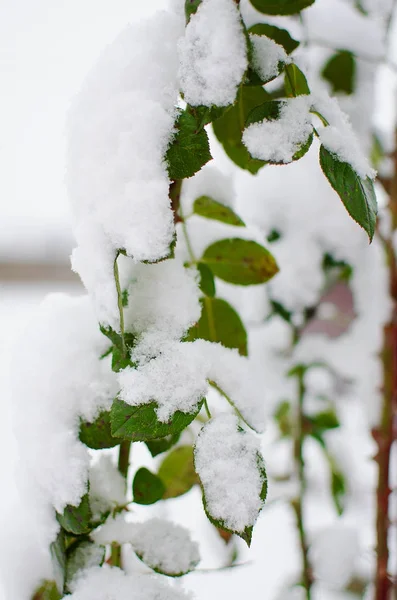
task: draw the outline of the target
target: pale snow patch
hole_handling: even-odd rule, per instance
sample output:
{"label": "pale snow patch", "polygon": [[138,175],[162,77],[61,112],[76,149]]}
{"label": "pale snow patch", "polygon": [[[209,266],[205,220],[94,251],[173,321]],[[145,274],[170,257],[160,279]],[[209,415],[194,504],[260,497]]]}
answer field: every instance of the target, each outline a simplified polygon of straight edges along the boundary
{"label": "pale snow patch", "polygon": [[164,583],[164,579],[155,576],[143,575],[135,573],[128,575],[120,569],[106,565],[102,567],[95,567],[84,572],[73,582],[72,593],[67,599],[72,600],[186,600],[192,596],[186,594],[179,588]]}
{"label": "pale snow patch", "polygon": [[121,506],[125,504],[125,480],[114,463],[111,456],[107,455],[101,455],[98,461],[90,466],[89,475],[89,481],[90,485],[89,492],[89,497],[90,505],[94,520],[100,519],[103,514],[117,506]]}
{"label": "pale snow patch", "polygon": [[120,389],[120,398],[129,404],[135,406],[148,403],[154,400],[158,403],[157,415],[160,421],[166,421],[178,410],[189,414],[195,411],[200,400],[206,396],[209,380],[215,381],[231,399],[250,425],[258,431],[262,431],[264,427],[264,384],[259,371],[247,358],[239,355],[237,350],[225,348],[221,345],[202,340],[187,342],[168,341],[158,347],[156,336],[145,336],[133,351],[131,358],[139,363],[137,369],[127,368],[118,374]]}
{"label": "pale snow patch", "polygon": [[88,569],[99,565],[103,562],[105,554],[105,547],[94,544],[89,541],[82,541],[68,558],[66,566],[66,579],[68,586],[73,585],[72,581],[78,577],[83,569]]}
{"label": "pale snow patch", "polygon": [[[87,296],[73,298],[62,294],[52,294],[45,299],[25,334],[17,355],[13,385],[14,429],[19,443],[21,495],[29,498],[36,511],[37,527],[46,542],[50,542],[58,526],[51,507],[62,513],[67,504],[78,505],[82,496],[86,491],[89,460],[88,449],[78,440],[79,416],[91,422],[100,410],[109,409],[117,391],[116,376],[111,370],[108,358],[100,360],[101,356],[108,347],[108,342],[99,330]],[[20,369],[21,364],[25,365],[22,377]]]}
{"label": "pale snow patch", "polygon": [[269,81],[278,75],[279,71],[279,63],[289,63],[291,60],[286,53],[283,47],[275,42],[275,41],[263,35],[249,34],[253,49],[253,65],[255,70],[264,82]]}
{"label": "pale snow patch", "polygon": [[189,531],[185,528],[172,522],[157,518],[153,518],[140,523],[127,522],[122,514],[115,518],[109,517],[103,526],[92,534],[93,539],[100,544],[109,544],[113,542],[124,543],[130,543],[135,551],[146,564],[155,569],[171,575],[177,575],[191,571],[198,563],[200,559],[198,548],[198,544],[191,539]]}
{"label": "pale snow patch", "polygon": [[330,126],[319,128],[319,133],[320,139],[325,148],[338,157],[341,161],[349,163],[359,176],[363,178],[367,177],[374,179],[376,175],[375,170],[371,167],[368,159],[363,152],[358,139],[355,134],[348,117],[341,109],[336,98],[332,98],[325,93],[316,96],[313,100],[314,107],[328,122]]}
{"label": "pale snow patch", "polygon": [[243,142],[252,156],[258,159],[274,162],[288,163],[292,161],[294,155],[308,139],[312,132],[311,116],[309,112],[310,104],[310,100],[308,96],[300,96],[282,102],[280,112],[280,117],[276,120],[263,120],[262,122],[249,125],[245,130],[243,136]]}
{"label": "pale snow patch", "polygon": [[345,587],[349,582],[353,574],[354,568],[360,549],[358,534],[357,529],[344,523],[336,523],[336,524],[323,529],[314,536],[311,546],[310,554],[313,567],[316,578],[324,582],[332,588],[341,589]]}
{"label": "pale snow patch", "polygon": [[233,208],[235,198],[235,194],[232,177],[223,173],[211,164],[207,164],[191,178],[184,180],[182,188],[181,199],[181,211],[185,219],[190,216],[193,211],[193,205],[195,200],[201,196],[208,196],[225,205]]}
{"label": "pale snow patch", "polygon": [[191,18],[185,30],[185,36],[179,41],[180,68],[179,73],[181,88],[186,102],[194,106],[200,105],[211,106],[226,106],[234,102],[238,88],[247,67],[246,48],[246,42],[241,22],[238,8],[234,0],[203,0],[197,11]]}
{"label": "pale snow patch", "polygon": [[[74,211],[78,249],[74,252],[73,264],[95,301],[99,320],[114,326],[117,322],[116,297],[111,282],[110,267],[117,249],[123,248],[137,260],[153,261],[167,255],[173,236],[173,216],[168,195],[169,182],[164,157],[173,132],[176,104],[178,96],[177,72],[178,68],[177,41],[183,30],[183,20],[179,17],[162,11],[152,18],[135,26],[128,26],[105,51],[88,77],[73,105],[69,118],[68,188]],[[95,255],[102,244],[100,263]],[[99,267],[103,262],[105,266],[103,273]]]}
{"label": "pale snow patch", "polygon": [[195,467],[203,486],[207,508],[210,515],[216,520],[222,521],[226,528],[238,532],[242,532],[248,527],[253,526],[262,507],[263,502],[260,497],[264,479],[258,468],[258,455],[260,447],[260,441],[254,435],[238,430],[238,419],[235,415],[221,414],[208,422],[201,430],[198,436],[195,447]]}

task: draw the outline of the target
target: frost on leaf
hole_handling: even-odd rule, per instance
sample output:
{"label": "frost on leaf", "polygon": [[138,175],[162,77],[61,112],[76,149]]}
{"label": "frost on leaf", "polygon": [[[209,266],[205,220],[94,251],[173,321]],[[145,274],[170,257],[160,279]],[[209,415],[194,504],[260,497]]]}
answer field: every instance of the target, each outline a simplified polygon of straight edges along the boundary
{"label": "frost on leaf", "polygon": [[210,520],[220,527],[237,534],[250,544],[253,526],[265,501],[267,489],[267,480],[262,458],[259,449],[259,440],[251,434],[239,429],[237,416],[222,414],[210,420],[200,431],[195,448],[195,466],[203,487],[203,500],[206,512]]}
{"label": "frost on leaf", "polygon": [[182,92],[186,101],[193,106],[204,105],[226,106],[234,102],[238,88],[247,66],[246,51],[246,42],[237,5],[233,0],[203,0],[197,11],[191,18],[184,35],[179,44],[180,64],[179,74]]}
{"label": "frost on leaf", "polygon": [[83,572],[73,583],[71,596],[67,596],[68,600],[160,600],[187,600],[192,597],[186,594],[180,589],[162,582],[156,577],[152,577],[135,573],[130,576],[120,569],[104,566],[102,567],[94,567]]}
{"label": "frost on leaf", "polygon": [[260,122],[249,125],[243,133],[243,142],[252,156],[255,158],[274,163],[288,163],[294,160],[301,149],[307,143],[312,133],[311,117],[309,112],[310,104],[307,96],[301,96],[296,98],[292,98],[280,103],[280,112],[278,118],[265,119]]}

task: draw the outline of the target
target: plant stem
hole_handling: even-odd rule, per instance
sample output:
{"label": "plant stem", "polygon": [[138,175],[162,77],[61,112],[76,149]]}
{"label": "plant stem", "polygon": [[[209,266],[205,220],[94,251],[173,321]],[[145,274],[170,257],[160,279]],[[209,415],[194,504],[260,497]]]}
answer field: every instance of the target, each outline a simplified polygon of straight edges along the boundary
{"label": "plant stem", "polygon": [[304,399],[306,390],[304,380],[304,370],[302,369],[298,374],[297,380],[298,382],[298,407],[297,422],[294,451],[294,456],[297,467],[299,486],[299,495],[292,503],[296,517],[299,536],[302,560],[302,583],[305,589],[306,595],[306,600],[311,600],[311,590],[313,582],[312,571],[309,559],[304,516],[304,500],[306,488],[305,466],[303,453],[304,437]]}
{"label": "plant stem", "polygon": [[117,294],[118,307],[119,311],[120,331],[122,342],[122,347],[123,357],[125,358],[127,354],[127,350],[125,342],[124,321],[122,294],[119,277],[119,271],[117,261],[120,251],[116,255],[114,262],[114,276]]}
{"label": "plant stem", "polygon": [[169,190],[169,195],[171,202],[171,207],[174,213],[174,222],[175,224],[182,221],[182,218],[179,213],[182,182],[184,180],[175,180],[171,182]]}
{"label": "plant stem", "polygon": [[124,441],[120,444],[118,464],[118,469],[122,476],[127,480],[129,465],[129,458],[131,445],[131,441]]}
{"label": "plant stem", "polygon": [[116,542],[112,542],[111,547],[111,553],[110,558],[108,562],[114,567],[118,567],[120,568],[122,567],[121,562],[121,545]]}

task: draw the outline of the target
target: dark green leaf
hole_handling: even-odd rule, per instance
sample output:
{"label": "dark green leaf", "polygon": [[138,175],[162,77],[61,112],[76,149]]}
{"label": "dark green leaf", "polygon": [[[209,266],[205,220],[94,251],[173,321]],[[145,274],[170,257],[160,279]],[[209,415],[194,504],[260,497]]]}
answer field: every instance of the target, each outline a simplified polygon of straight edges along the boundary
{"label": "dark green leaf", "polygon": [[271,97],[261,86],[242,86],[239,90],[235,104],[226,110],[222,116],[213,122],[213,126],[214,132],[217,138],[222,145],[226,153],[233,162],[240,167],[254,174],[266,163],[263,161],[252,158],[242,141],[242,137],[247,117],[253,108],[262,104]]}
{"label": "dark green leaf", "polygon": [[193,115],[198,125],[198,129],[202,129],[208,124],[219,118],[226,111],[228,107],[221,107],[213,106],[209,107],[199,105],[201,106],[189,106],[188,109],[189,113]]}
{"label": "dark green leaf", "polygon": [[126,368],[131,365],[131,362],[128,351],[125,355],[124,351],[120,350],[120,349],[114,345],[112,355],[112,370],[116,373]]}
{"label": "dark green leaf", "polygon": [[216,291],[214,277],[210,269],[206,265],[202,263],[198,263],[197,268],[200,274],[200,288],[203,293],[207,296],[211,297],[215,296]]}
{"label": "dark green leaf", "polygon": [[338,428],[340,424],[338,417],[333,409],[329,409],[329,410],[321,412],[313,416],[307,416],[306,418],[308,422],[311,426],[311,430],[315,433],[319,433],[320,435],[324,432],[328,430]]}
{"label": "dark green leaf", "polygon": [[62,597],[57,588],[55,581],[48,581],[48,580],[43,582],[43,583],[40,587],[35,593],[32,600],[61,600]]}
{"label": "dark green leaf", "polygon": [[238,314],[225,300],[218,298],[205,297],[201,300],[202,306],[202,311],[200,321],[189,330],[188,341],[192,341],[198,338],[214,342],[218,342],[228,348],[238,348],[240,355],[248,355],[247,340],[247,334],[243,324]]}
{"label": "dark green leaf", "polygon": [[201,261],[209,266],[214,275],[227,282],[239,285],[248,285],[264,283],[274,276],[278,271],[277,263],[271,253],[259,244],[253,241],[236,238],[219,240],[208,247],[205,251]]}
{"label": "dark green leaf", "polygon": [[275,42],[283,47],[287,54],[291,54],[299,45],[299,42],[292,38],[287,30],[265,23],[260,23],[251,27],[248,31],[251,34],[260,35],[264,35],[269,38],[275,41]]}
{"label": "dark green leaf", "polygon": [[271,243],[278,240],[282,237],[280,232],[278,230],[274,229],[273,228],[269,234],[268,234],[266,239],[267,239],[268,242]]}
{"label": "dark green leaf", "polygon": [[371,242],[374,236],[377,211],[377,205],[373,182],[370,178],[362,179],[348,163],[340,161],[336,156],[321,146],[320,151],[320,162],[322,169],[331,185],[338,194],[351,217],[366,231]]}
{"label": "dark green leaf", "polygon": [[245,125],[246,127],[254,123],[261,122],[266,119],[267,120],[278,120],[280,113],[280,111],[284,104],[284,102],[275,100],[276,101],[268,101],[256,107],[248,114]]}
{"label": "dark green leaf", "polygon": [[77,535],[87,534],[92,528],[91,519],[92,521],[92,515],[90,507],[88,494],[85,494],[77,507],[69,505],[66,507],[62,515],[57,513],[57,520],[65,531]]}
{"label": "dark green leaf", "polygon": [[[101,333],[107,337],[113,344],[117,348],[122,351],[123,347],[122,338],[120,334],[115,331],[110,327],[106,327],[100,324],[100,329]],[[124,338],[127,346],[131,348],[134,344],[135,338],[134,334],[130,333],[125,333]]]}
{"label": "dark green leaf", "polygon": [[138,504],[147,505],[154,504],[164,496],[165,488],[163,481],[156,475],[152,473],[147,469],[142,467],[136,473],[133,482],[133,501]]}
{"label": "dark green leaf", "polygon": [[271,15],[289,15],[297,13],[313,4],[315,0],[250,0],[252,5],[261,13]]}
{"label": "dark green leaf", "polygon": [[310,95],[310,90],[306,78],[302,71],[293,63],[291,63],[285,66],[285,93],[287,97],[296,97],[302,95]]}
{"label": "dark green leaf", "polygon": [[210,153],[208,137],[206,131],[200,125],[191,113],[186,110],[181,112],[176,123],[177,132],[166,154],[166,160],[168,164],[168,172],[170,180],[177,180],[191,177],[205,165],[212,158]]}
{"label": "dark green leaf", "polygon": [[65,532],[61,528],[55,540],[55,541],[50,544],[50,551],[51,559],[53,570],[54,578],[58,590],[62,595],[64,588],[65,580],[66,560],[65,537]]}
{"label": "dark green leaf", "polygon": [[338,469],[336,464],[333,463],[331,471],[331,491],[335,506],[338,513],[340,516],[343,512],[344,508],[344,499],[346,492],[346,481],[344,476],[342,472]]}
{"label": "dark green leaf", "polygon": [[322,76],[332,85],[332,93],[342,92],[348,94],[354,93],[356,72],[356,64],[354,55],[350,51],[342,50],[332,56],[326,64],[322,71]]}
{"label": "dark green leaf", "polygon": [[93,423],[86,422],[81,422],[79,437],[84,444],[90,448],[97,449],[111,448],[121,443],[121,440],[113,437],[111,433],[110,416],[110,411],[102,411]]}
{"label": "dark green leaf", "polygon": [[96,566],[101,566],[104,562],[106,550],[104,546],[101,546],[87,539],[77,541],[68,551],[66,567],[66,590],[70,591],[69,586],[72,581],[80,571]]}
{"label": "dark green leaf", "polygon": [[189,23],[191,16],[196,13],[198,8],[202,1],[203,0],[185,0],[185,9],[186,23]]}
{"label": "dark green leaf", "polygon": [[145,442],[152,456],[152,458],[170,449],[174,445],[179,441],[180,433],[168,436],[158,439],[150,440]]}
{"label": "dark green leaf", "polygon": [[196,214],[206,218],[220,221],[235,226],[245,226],[244,222],[241,219],[231,208],[207,196],[201,196],[194,201],[193,212]]}
{"label": "dark green leaf", "polygon": [[203,400],[198,403],[193,413],[184,413],[180,411],[176,411],[172,417],[166,422],[162,422],[158,420],[156,412],[157,405],[156,402],[137,406],[132,406],[117,398],[113,403],[111,411],[111,420],[112,434],[127,440],[134,441],[146,441],[155,439],[178,433],[187,427],[195,418],[201,409]]}
{"label": "dark green leaf", "polygon": [[191,446],[181,446],[176,448],[165,457],[159,468],[158,475],[164,484],[165,488],[164,498],[173,498],[184,494],[190,490],[193,486],[199,482],[197,475],[194,468],[193,449]]}
{"label": "dark green leaf", "polygon": [[288,311],[281,303],[277,302],[278,301],[271,300],[271,305],[273,310],[273,314],[275,314],[279,316],[285,321],[289,323],[291,323],[292,317],[292,312]]}

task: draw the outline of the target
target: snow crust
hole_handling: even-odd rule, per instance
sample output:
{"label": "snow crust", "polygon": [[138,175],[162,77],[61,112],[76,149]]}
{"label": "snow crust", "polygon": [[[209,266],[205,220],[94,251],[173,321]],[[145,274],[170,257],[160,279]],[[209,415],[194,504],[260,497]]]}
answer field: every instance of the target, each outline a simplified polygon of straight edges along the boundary
{"label": "snow crust", "polygon": [[167,255],[173,235],[173,217],[168,196],[169,183],[164,156],[172,136],[178,95],[178,67],[177,42],[183,31],[183,21],[180,15],[160,11],[154,17],[137,25],[127,27],[105,51],[85,82],[70,111],[68,128],[69,134],[68,187],[76,222],[75,231],[78,244],[72,256],[73,267],[81,276],[95,303],[98,319],[113,326],[117,325],[117,305],[112,272],[116,249],[123,249],[136,260],[154,261]]}
{"label": "snow crust", "polygon": [[294,155],[307,140],[312,132],[311,118],[309,113],[310,101],[307,96],[301,96],[283,101],[278,120],[263,120],[262,122],[249,125],[245,130],[243,136],[243,142],[252,156],[258,159],[275,162],[288,163],[292,161]]}
{"label": "snow crust", "polygon": [[195,447],[195,467],[203,485],[208,511],[214,519],[222,521],[225,527],[233,531],[242,532],[247,528],[254,525],[262,505],[260,495],[263,483],[263,478],[258,468],[257,455],[260,447],[259,440],[254,435],[238,430],[238,420],[236,416],[232,415],[221,414],[209,421],[201,430],[198,436]]}
{"label": "snow crust", "polygon": [[246,48],[246,42],[237,5],[233,0],[203,0],[197,11],[191,18],[185,30],[185,35],[179,42],[180,67],[179,71],[180,83],[186,102],[194,106],[200,105],[211,106],[226,106],[233,103],[236,96],[238,86],[247,67]]}
{"label": "snow crust", "polygon": [[264,82],[269,81],[278,75],[279,71],[279,63],[289,63],[290,59],[281,45],[277,44],[274,40],[262,35],[250,34],[250,38],[253,48],[253,66]]}
{"label": "snow crust", "polygon": [[124,505],[126,501],[125,496],[125,480],[118,470],[111,456],[107,455],[101,455],[97,461],[90,466],[89,473],[89,496],[90,506],[94,520],[99,520],[104,513],[115,508],[115,507]]}

